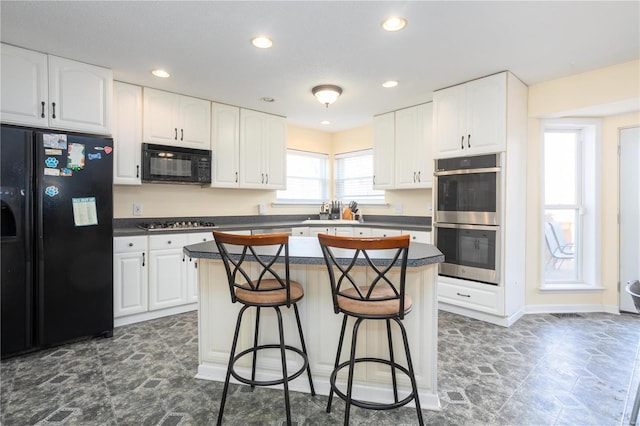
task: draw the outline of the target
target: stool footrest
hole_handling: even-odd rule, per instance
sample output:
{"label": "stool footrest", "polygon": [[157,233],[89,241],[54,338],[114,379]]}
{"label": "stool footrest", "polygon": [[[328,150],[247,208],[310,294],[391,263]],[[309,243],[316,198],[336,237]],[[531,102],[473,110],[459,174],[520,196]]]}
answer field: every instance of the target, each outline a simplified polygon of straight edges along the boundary
{"label": "stool footrest", "polygon": [[[403,406],[415,399],[415,395],[412,391],[408,396],[398,402],[388,403],[378,403],[358,400],[351,398],[351,404],[365,409],[382,410],[388,410],[398,408]],[[405,367],[397,363],[384,359],[378,358],[367,357],[363,358],[356,358],[353,363],[374,362],[394,367],[398,370],[404,373],[407,377],[411,377],[410,371]],[[342,400],[347,401],[347,395],[340,390],[335,384],[338,372],[344,367],[348,367],[350,363],[349,361],[345,361],[337,366],[332,373],[330,377],[330,385],[332,389]]]}
{"label": "stool footrest", "polygon": [[234,378],[243,383],[255,386],[269,386],[282,384],[286,381],[291,381],[303,374],[306,370],[308,365],[308,361],[307,357],[302,350],[292,346],[285,345],[285,350],[292,351],[298,354],[301,358],[303,362],[302,366],[298,371],[283,378],[271,380],[253,380],[245,378],[235,371],[235,363],[241,358],[246,355],[251,354],[260,350],[271,349],[275,349],[280,350],[280,344],[267,344],[250,348],[243,351],[234,356],[231,368],[231,374]]}

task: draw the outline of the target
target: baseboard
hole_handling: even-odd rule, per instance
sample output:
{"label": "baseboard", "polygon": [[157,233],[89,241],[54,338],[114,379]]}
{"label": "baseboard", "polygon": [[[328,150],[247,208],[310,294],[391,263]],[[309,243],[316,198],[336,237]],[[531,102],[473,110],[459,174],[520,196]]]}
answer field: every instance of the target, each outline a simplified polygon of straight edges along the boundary
{"label": "baseboard", "polygon": [[619,314],[619,310],[618,306],[605,305],[599,304],[546,304],[542,305],[526,305],[526,314],[553,313],[595,313],[599,312],[602,313]]}
{"label": "baseboard", "polygon": [[198,309],[198,302],[194,303],[167,308],[159,310],[151,311],[130,315],[124,317],[114,318],[114,327],[118,327],[159,318],[172,315],[193,311]]}

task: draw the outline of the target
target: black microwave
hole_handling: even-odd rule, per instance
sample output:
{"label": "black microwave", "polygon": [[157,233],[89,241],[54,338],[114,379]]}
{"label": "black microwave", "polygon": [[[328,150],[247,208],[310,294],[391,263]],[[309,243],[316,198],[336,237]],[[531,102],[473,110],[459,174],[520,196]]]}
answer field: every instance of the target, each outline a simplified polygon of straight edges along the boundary
{"label": "black microwave", "polygon": [[206,150],[142,143],[142,182],[167,183],[200,184],[204,184],[211,183],[211,164],[212,158],[210,150]]}

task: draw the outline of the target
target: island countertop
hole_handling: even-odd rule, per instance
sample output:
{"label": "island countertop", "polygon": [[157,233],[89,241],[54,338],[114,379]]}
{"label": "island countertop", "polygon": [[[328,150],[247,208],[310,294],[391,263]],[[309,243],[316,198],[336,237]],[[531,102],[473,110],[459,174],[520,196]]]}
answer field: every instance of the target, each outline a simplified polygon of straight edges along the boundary
{"label": "island countertop", "polygon": [[[315,237],[303,237],[293,236],[289,238],[289,258],[290,264],[309,265],[320,265],[324,264],[324,259],[318,239]],[[415,243],[411,242],[409,249],[407,267],[419,267],[432,264],[440,263],[444,261],[444,255],[434,246],[430,244]],[[221,258],[217,247],[214,241],[208,241],[183,247],[184,253],[192,258],[221,260]],[[380,251],[376,254],[370,253],[375,263],[382,265],[395,253],[395,249],[390,251]],[[336,258],[340,259],[340,250],[335,250]],[[345,263],[349,262],[351,258],[345,255],[344,259]],[[266,250],[272,250],[271,247]]]}

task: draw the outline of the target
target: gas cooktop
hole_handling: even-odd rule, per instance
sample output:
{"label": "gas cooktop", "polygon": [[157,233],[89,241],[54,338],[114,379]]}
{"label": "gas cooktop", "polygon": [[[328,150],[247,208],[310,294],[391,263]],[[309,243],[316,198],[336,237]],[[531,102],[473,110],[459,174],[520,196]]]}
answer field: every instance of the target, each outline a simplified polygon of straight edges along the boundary
{"label": "gas cooktop", "polygon": [[138,227],[149,231],[161,231],[174,230],[197,229],[210,229],[215,228],[215,224],[212,222],[186,221],[168,221],[164,222],[157,222],[143,223],[138,225]]}

